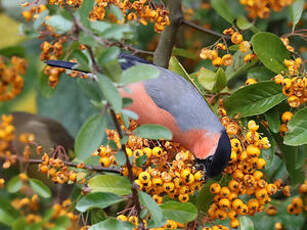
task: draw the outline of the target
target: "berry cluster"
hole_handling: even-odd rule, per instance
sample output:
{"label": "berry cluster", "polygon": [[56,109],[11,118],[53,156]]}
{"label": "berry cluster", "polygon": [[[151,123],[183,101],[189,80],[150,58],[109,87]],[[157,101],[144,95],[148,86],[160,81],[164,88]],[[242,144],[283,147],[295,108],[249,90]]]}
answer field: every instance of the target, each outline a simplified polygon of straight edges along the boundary
{"label": "berry cluster", "polygon": [[[302,200],[302,198],[298,196],[293,198],[290,204],[288,205],[287,210],[289,214],[293,214],[296,215],[300,214],[303,210],[306,211],[307,211],[307,180],[305,180],[303,184],[300,185],[298,190],[301,195],[303,198]],[[304,202],[303,200],[304,198]]]}
{"label": "berry cluster", "polygon": [[[257,131],[259,127],[253,120],[248,122],[248,131],[243,130],[236,121],[232,120],[227,117],[226,112],[220,103],[219,113],[222,117],[222,122],[225,127],[227,132],[231,139],[232,152],[231,155],[231,160],[224,171],[232,177],[226,186],[223,186],[218,183],[213,183],[210,187],[210,192],[214,194],[213,202],[208,211],[209,217],[212,219],[219,219],[223,220],[228,217],[230,220],[230,226],[234,228],[238,227],[239,225],[238,215],[253,215],[257,212],[261,212],[264,208],[264,205],[271,200],[270,196],[277,192],[278,187],[274,184],[268,184],[268,182],[264,180],[264,174],[260,170],[264,169],[266,162],[263,158],[260,157],[261,149],[265,149],[270,147],[269,140],[265,137],[260,137],[260,135]],[[245,195],[251,197],[246,203],[239,197]]]}
{"label": "berry cluster", "polygon": [[284,77],[280,74],[279,74],[274,77],[274,79],[276,84],[278,84],[282,85],[282,91],[284,95],[288,97],[288,103],[290,107],[295,108],[299,107],[301,105],[305,104],[307,101],[307,77],[294,77],[292,78]]}
{"label": "berry cluster", "polygon": [[[38,6],[34,6],[32,7],[28,10],[26,10],[22,12],[22,14],[23,18],[27,21],[30,21],[33,17],[33,20],[36,20],[39,16],[39,14],[47,9],[46,5],[42,5],[44,4]],[[30,5],[27,1],[26,3],[22,4],[23,7],[28,7]]]}
{"label": "berry cluster", "polygon": [[[171,220],[167,220],[167,222],[164,226],[157,228],[149,228],[149,230],[158,230],[171,229],[175,229],[184,227],[184,225],[178,222]],[[138,220],[137,216],[131,215],[132,216],[120,215],[116,217],[118,218],[117,219],[124,222],[129,222],[137,227],[138,225]],[[147,227],[148,224],[146,219],[144,220],[142,220],[145,227]],[[138,228],[134,228],[135,230]]]}
{"label": "berry cluster", "polygon": [[10,59],[10,61],[5,62],[6,57],[1,57],[0,55],[0,102],[11,100],[15,98],[16,96],[20,94],[24,85],[24,79],[20,76],[26,73],[27,64],[26,60],[18,57],[14,56]]}
{"label": "berry cluster", "polygon": [[[53,182],[61,184],[72,182],[70,183],[76,183],[78,179],[81,184],[85,184],[85,178],[80,176],[78,177],[78,173],[74,171],[69,169],[69,168],[62,159],[53,157],[49,157],[48,153],[44,153],[42,157],[42,161],[39,165],[39,171],[44,174],[47,174],[48,176]],[[83,162],[79,164],[78,163],[77,168],[83,169],[85,164]]]}
{"label": "berry cluster", "polygon": [[[155,23],[154,27],[156,32],[160,32],[164,30],[170,23],[168,15],[168,11],[163,6],[157,5],[150,1],[144,0],[133,1],[133,2],[125,0],[96,0],[96,3],[91,11],[89,16],[91,20],[104,20],[106,16],[106,8],[111,5],[115,5],[120,9],[124,17],[122,22],[115,18],[116,23],[125,23],[125,21],[130,21],[134,20],[139,22],[143,24],[143,25],[147,25],[149,21]],[[49,5],[60,5],[61,7],[69,5],[69,6],[78,7],[82,4],[83,0],[73,0],[69,1],[57,0],[49,0]],[[116,17],[109,14],[108,16],[112,18],[111,16]]]}
{"label": "berry cluster", "polygon": [[0,159],[1,159],[5,160],[2,166],[4,168],[8,168],[17,161],[17,156],[12,153],[9,148],[10,148],[11,144],[15,137],[15,127],[12,125],[13,117],[12,115],[2,115],[1,120],[2,120],[0,126]]}
{"label": "berry cluster", "polygon": [[283,8],[292,4],[293,0],[240,0],[240,3],[245,6],[246,9],[250,18],[254,18],[258,17],[263,19],[268,17],[271,9],[274,11],[281,11]]}

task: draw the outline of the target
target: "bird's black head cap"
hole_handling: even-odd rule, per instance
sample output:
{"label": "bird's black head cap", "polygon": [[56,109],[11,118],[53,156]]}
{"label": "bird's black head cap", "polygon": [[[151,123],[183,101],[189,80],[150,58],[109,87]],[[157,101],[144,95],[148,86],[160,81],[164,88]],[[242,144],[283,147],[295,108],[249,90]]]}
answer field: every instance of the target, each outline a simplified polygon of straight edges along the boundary
{"label": "bird's black head cap", "polygon": [[229,138],[226,132],[226,130],[223,130],[221,135],[219,139],[218,145],[214,155],[207,157],[209,158],[203,159],[198,159],[197,161],[198,165],[202,166],[206,172],[207,177],[214,177],[220,174],[224,169],[227,165],[230,159],[231,151],[231,146]]}

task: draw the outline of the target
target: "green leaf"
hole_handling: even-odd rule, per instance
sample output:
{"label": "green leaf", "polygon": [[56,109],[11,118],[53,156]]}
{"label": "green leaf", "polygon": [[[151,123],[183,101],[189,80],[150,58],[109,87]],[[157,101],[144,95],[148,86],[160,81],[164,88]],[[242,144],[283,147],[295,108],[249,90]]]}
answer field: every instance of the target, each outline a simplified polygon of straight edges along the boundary
{"label": "green leaf", "polygon": [[106,75],[115,82],[119,83],[121,79],[122,70],[119,61],[117,59],[113,59],[102,66],[103,71],[105,75]]}
{"label": "green leaf", "polygon": [[119,166],[122,166],[126,164],[126,158],[125,153],[121,150],[119,151],[115,154],[116,161]]}
{"label": "green leaf", "polygon": [[253,23],[249,22],[244,16],[239,16],[237,19],[236,23],[239,28],[239,29],[244,30],[250,29],[250,28],[254,26]]}
{"label": "green leaf", "polygon": [[303,108],[296,112],[288,124],[288,131],[285,136],[284,139],[284,143],[288,145],[296,146],[300,145],[307,144],[307,107]]}
{"label": "green leaf", "polygon": [[143,65],[137,65],[127,69],[128,70],[123,71],[121,77],[121,81],[119,81],[123,84],[128,84],[137,82],[149,79],[159,78],[160,72],[156,67],[149,65],[144,65],[146,64]]}
{"label": "green leaf", "polygon": [[176,201],[168,201],[160,205],[161,208],[163,213],[163,216],[167,218],[168,219],[173,220],[179,222],[183,224],[194,220],[197,216],[198,215],[198,211],[196,207],[191,203],[183,203]]}
{"label": "green leaf", "polygon": [[306,149],[304,145],[298,146],[291,146],[283,144],[283,140],[279,134],[275,134],[275,136],[274,137],[277,143],[279,148],[281,151],[283,155],[283,161],[285,162],[288,173],[289,173],[291,184],[296,184],[303,183],[304,179],[304,174],[302,170],[303,165],[302,164],[305,160],[307,154]]}
{"label": "green leaf", "polygon": [[279,37],[271,33],[267,32],[261,32],[254,35],[251,40],[254,52],[258,55],[257,56],[260,60],[267,68],[276,73],[279,73],[287,71],[287,68],[285,67],[283,63],[284,59],[290,59],[290,54],[289,52]]}
{"label": "green leaf", "polygon": [[212,90],[213,90],[216,80],[216,73],[210,70],[205,68],[201,68],[199,72],[198,78],[197,79],[201,86],[207,90],[211,91]]}
{"label": "green leaf", "polygon": [[211,4],[213,8],[214,9],[216,10],[218,14],[231,24],[232,24],[235,18],[234,17],[232,12],[231,12],[229,7],[225,0],[211,0]]}
{"label": "green leaf", "polygon": [[226,109],[230,116],[232,116],[236,114],[240,114],[240,117],[247,117],[262,114],[281,102],[287,98],[283,95],[281,91],[281,86],[276,84],[272,81],[266,81],[246,86],[237,90],[229,97],[225,100],[224,105]]}
{"label": "green leaf", "polygon": [[44,198],[50,198],[51,196],[51,192],[48,186],[46,185],[41,181],[37,179],[32,178],[30,179],[29,180],[30,186],[33,190],[35,193]]}
{"label": "green leaf", "polygon": [[92,192],[108,192],[116,194],[120,196],[123,195],[127,195],[131,194],[131,184],[127,177],[116,175],[100,175],[94,177],[90,179],[88,185],[92,190]]}
{"label": "green leaf", "polygon": [[215,183],[217,181],[213,180],[208,180],[210,181],[206,182],[198,194],[197,193],[196,204],[197,208],[205,212],[205,214],[208,210],[214,196],[215,195],[211,193],[209,189],[210,189],[211,184]]}
{"label": "green leaf", "polygon": [[102,142],[103,139],[105,135],[105,130],[107,123],[107,121],[106,116],[102,116],[101,114],[96,114],[92,116],[83,124],[76,138],[75,145],[75,149],[76,157],[80,160],[85,160],[89,158],[93,152],[97,149]]}
{"label": "green leaf", "polygon": [[139,199],[142,205],[146,207],[150,211],[152,220],[154,221],[155,226],[161,227],[159,226],[163,225],[163,217],[161,208],[157,205],[157,203],[153,200],[151,196],[146,193],[142,192],[143,191],[138,191],[138,193]]}
{"label": "green leaf", "polygon": [[8,181],[7,186],[7,188],[6,186],[8,192],[12,193],[16,193],[17,192],[21,189],[22,185],[22,181],[20,179],[18,175],[16,176],[15,176]]}
{"label": "green leaf", "polygon": [[114,46],[110,47],[104,50],[103,51],[99,56],[97,60],[97,61],[100,66],[104,66],[107,63],[115,59],[117,59],[117,58],[120,53],[120,49],[117,47]]}
{"label": "green leaf", "polygon": [[217,71],[215,76],[216,80],[214,86],[212,90],[214,93],[219,92],[225,88],[226,86],[227,81],[226,80],[226,76],[223,68],[219,68]]}
{"label": "green leaf", "polygon": [[26,53],[26,51],[24,47],[20,46],[10,46],[8,47],[7,47],[0,49],[0,55],[2,55],[8,57],[16,56],[21,57],[25,57]]}
{"label": "green leaf", "polygon": [[89,15],[93,8],[95,1],[93,0],[84,0],[82,4],[79,8],[77,12],[79,16],[81,22],[84,26],[89,27],[90,25],[89,19]]}
{"label": "green leaf", "polygon": [[268,123],[270,130],[274,133],[279,133],[280,123],[280,115],[279,110],[275,107],[273,107],[273,108],[269,110],[264,114],[265,118]]}
{"label": "green leaf", "polygon": [[254,225],[253,221],[248,217],[246,216],[241,216],[239,217],[240,225],[240,230],[254,230]]}
{"label": "green leaf", "polygon": [[170,59],[169,64],[169,70],[170,70],[175,73],[184,78],[188,81],[201,93],[201,91],[200,89],[197,85],[194,80],[187,72],[182,65],[178,60],[176,57],[172,56]]}
{"label": "green leaf", "polygon": [[100,102],[102,99],[102,94],[100,89],[96,82],[92,81],[88,79],[77,79],[77,82],[79,86],[83,91],[86,96],[91,99],[97,102]]}
{"label": "green leaf", "polygon": [[247,78],[253,78],[257,80],[258,82],[260,81],[264,81],[272,79],[272,78],[276,75],[265,67],[263,66],[257,66],[249,69],[247,73]]}
{"label": "green leaf", "polygon": [[52,26],[52,27],[56,33],[61,34],[63,34],[71,30],[73,25],[73,23],[62,16],[60,15],[54,15],[52,16],[46,20],[46,24]]}
{"label": "green leaf", "polygon": [[89,47],[94,47],[96,44],[96,42],[93,37],[84,32],[81,32],[79,35],[79,39],[78,41],[83,44],[86,45],[91,46]]}
{"label": "green leaf", "polygon": [[145,124],[141,126],[140,126],[135,129],[134,134],[140,137],[150,139],[163,139],[170,140],[172,139],[172,135],[171,131],[167,128],[159,125],[153,124]]}
{"label": "green leaf", "polygon": [[51,88],[48,83],[49,76],[43,73],[45,72],[42,71],[39,78],[39,86],[40,92],[41,92],[43,96],[48,98],[52,96],[55,90],[56,89]]}
{"label": "green leaf", "polygon": [[172,53],[172,55],[179,56],[192,59],[197,59],[197,56],[193,53],[186,49],[178,48],[173,48]]}
{"label": "green leaf", "polygon": [[304,0],[295,0],[293,4],[291,5],[290,6],[290,16],[292,23],[292,30],[294,31],[296,25],[299,21],[302,15],[302,13],[304,9]]}
{"label": "green leaf", "polygon": [[253,216],[249,216],[250,220],[251,218],[254,223],[254,226],[255,230],[270,230],[275,229],[275,223],[280,222],[282,223],[284,229],[299,230],[306,229],[302,226],[304,225],[305,218],[303,213],[302,213],[298,215],[290,215],[287,211],[287,206],[292,202],[290,201],[294,198],[289,198],[286,200],[274,200],[269,204],[275,206],[278,214],[274,216],[270,215],[268,215],[264,212],[257,213]]}
{"label": "green leaf", "polygon": [[73,67],[75,69],[79,69],[85,71],[90,72],[89,62],[88,58],[85,54],[85,53],[78,49],[76,49],[69,55],[69,59],[73,59],[72,58],[76,60],[78,64]]}
{"label": "green leaf", "polygon": [[98,208],[103,209],[107,207],[125,200],[125,199],[119,196],[112,193],[100,192],[96,192],[98,193],[90,193],[80,199],[82,200],[79,200],[76,206],[76,209],[81,212],[84,212],[90,209],[94,208]]}
{"label": "green leaf", "polygon": [[89,222],[93,225],[100,222],[104,221],[107,217],[107,216],[104,210],[96,208],[91,210],[90,211],[90,215],[91,219],[90,221],[92,222]]}
{"label": "green leaf", "polygon": [[33,26],[34,30],[39,30],[42,25],[44,22],[47,15],[49,15],[49,10],[44,10],[44,11],[40,13],[38,18],[34,21]]}
{"label": "green leaf", "polygon": [[120,40],[126,37],[127,37],[128,34],[134,32],[128,24],[122,24],[122,25],[99,21],[93,21],[95,22],[91,22],[91,28],[97,32],[100,36],[101,37],[105,39],[111,39]]}
{"label": "green leaf", "polygon": [[90,230],[125,230],[131,230],[135,227],[129,223],[120,221],[114,218],[108,218],[107,220],[103,221],[91,226],[89,229]]}
{"label": "green leaf", "polygon": [[0,223],[4,224],[8,226],[12,226],[13,225],[15,221],[18,216],[18,212],[14,209],[12,207],[9,200],[1,199],[0,202]]}
{"label": "green leaf", "polygon": [[244,56],[251,52],[243,53],[239,50],[233,55],[233,60],[231,65],[227,67],[225,72],[227,79],[227,81],[246,72],[246,71],[257,63],[257,59],[253,59],[253,60],[247,63],[244,62]]}
{"label": "green leaf", "polygon": [[119,113],[122,107],[122,99],[118,90],[113,84],[113,82],[107,77],[105,75],[99,74],[98,77],[98,82],[99,86],[107,101],[111,103],[112,106],[116,113]]}

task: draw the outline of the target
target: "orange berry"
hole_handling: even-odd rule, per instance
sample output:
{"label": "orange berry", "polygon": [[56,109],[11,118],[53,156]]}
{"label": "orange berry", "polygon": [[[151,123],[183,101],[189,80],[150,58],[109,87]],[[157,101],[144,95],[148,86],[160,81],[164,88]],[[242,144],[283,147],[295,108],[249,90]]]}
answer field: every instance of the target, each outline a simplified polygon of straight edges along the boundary
{"label": "orange berry", "polygon": [[245,81],[245,85],[251,85],[257,83],[257,80],[253,78],[250,78]]}
{"label": "orange berry", "polygon": [[110,166],[111,165],[111,161],[110,157],[101,157],[99,160],[100,163],[102,167],[106,167],[106,168]]}
{"label": "orange berry", "polygon": [[291,96],[288,98],[288,102],[290,106],[291,107],[295,108],[300,106],[301,102],[300,104],[300,99],[296,96]]}
{"label": "orange berry", "polygon": [[287,111],[283,113],[281,118],[284,123],[285,121],[285,123],[289,121],[289,119],[290,121],[293,116],[293,113],[289,111]]}
{"label": "orange berry", "polygon": [[257,146],[253,145],[248,145],[246,150],[248,155],[252,157],[259,157],[260,153],[260,150]]}
{"label": "orange berry", "polygon": [[233,218],[230,222],[231,229],[232,228],[238,228],[238,227],[240,224],[239,220],[236,218],[234,220]]}
{"label": "orange berry", "polygon": [[216,183],[214,183],[210,185],[210,192],[214,194],[218,194],[220,192],[221,188],[220,184]]}
{"label": "orange berry", "polygon": [[307,184],[305,183],[299,186],[299,193],[302,194],[306,194],[307,192]]}
{"label": "orange berry", "polygon": [[231,39],[232,43],[236,44],[240,44],[242,42],[243,38],[243,36],[238,32],[234,32],[231,37]]}
{"label": "orange berry", "polygon": [[222,58],[218,57],[214,58],[212,61],[212,65],[219,67],[220,66],[223,64]]}
{"label": "orange berry", "polygon": [[232,64],[233,60],[233,58],[231,54],[227,54],[223,56],[222,59],[222,64],[225,66],[230,66]]}
{"label": "orange berry", "polygon": [[242,41],[239,46],[240,51],[243,53],[245,53],[249,51],[250,49],[250,43],[247,41]]}

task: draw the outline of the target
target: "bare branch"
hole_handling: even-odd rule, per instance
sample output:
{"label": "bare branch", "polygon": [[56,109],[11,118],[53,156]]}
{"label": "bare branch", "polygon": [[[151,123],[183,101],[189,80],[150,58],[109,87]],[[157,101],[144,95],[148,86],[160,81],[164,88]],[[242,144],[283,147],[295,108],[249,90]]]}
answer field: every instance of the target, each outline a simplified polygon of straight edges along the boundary
{"label": "bare branch", "polygon": [[169,61],[176,38],[177,32],[184,19],[182,11],[182,7],[181,0],[168,0],[167,5],[169,10],[169,14],[171,23],[171,25],[165,28],[165,29],[161,34],[158,45],[154,53],[154,57],[153,60],[154,64],[167,68],[169,63]]}

